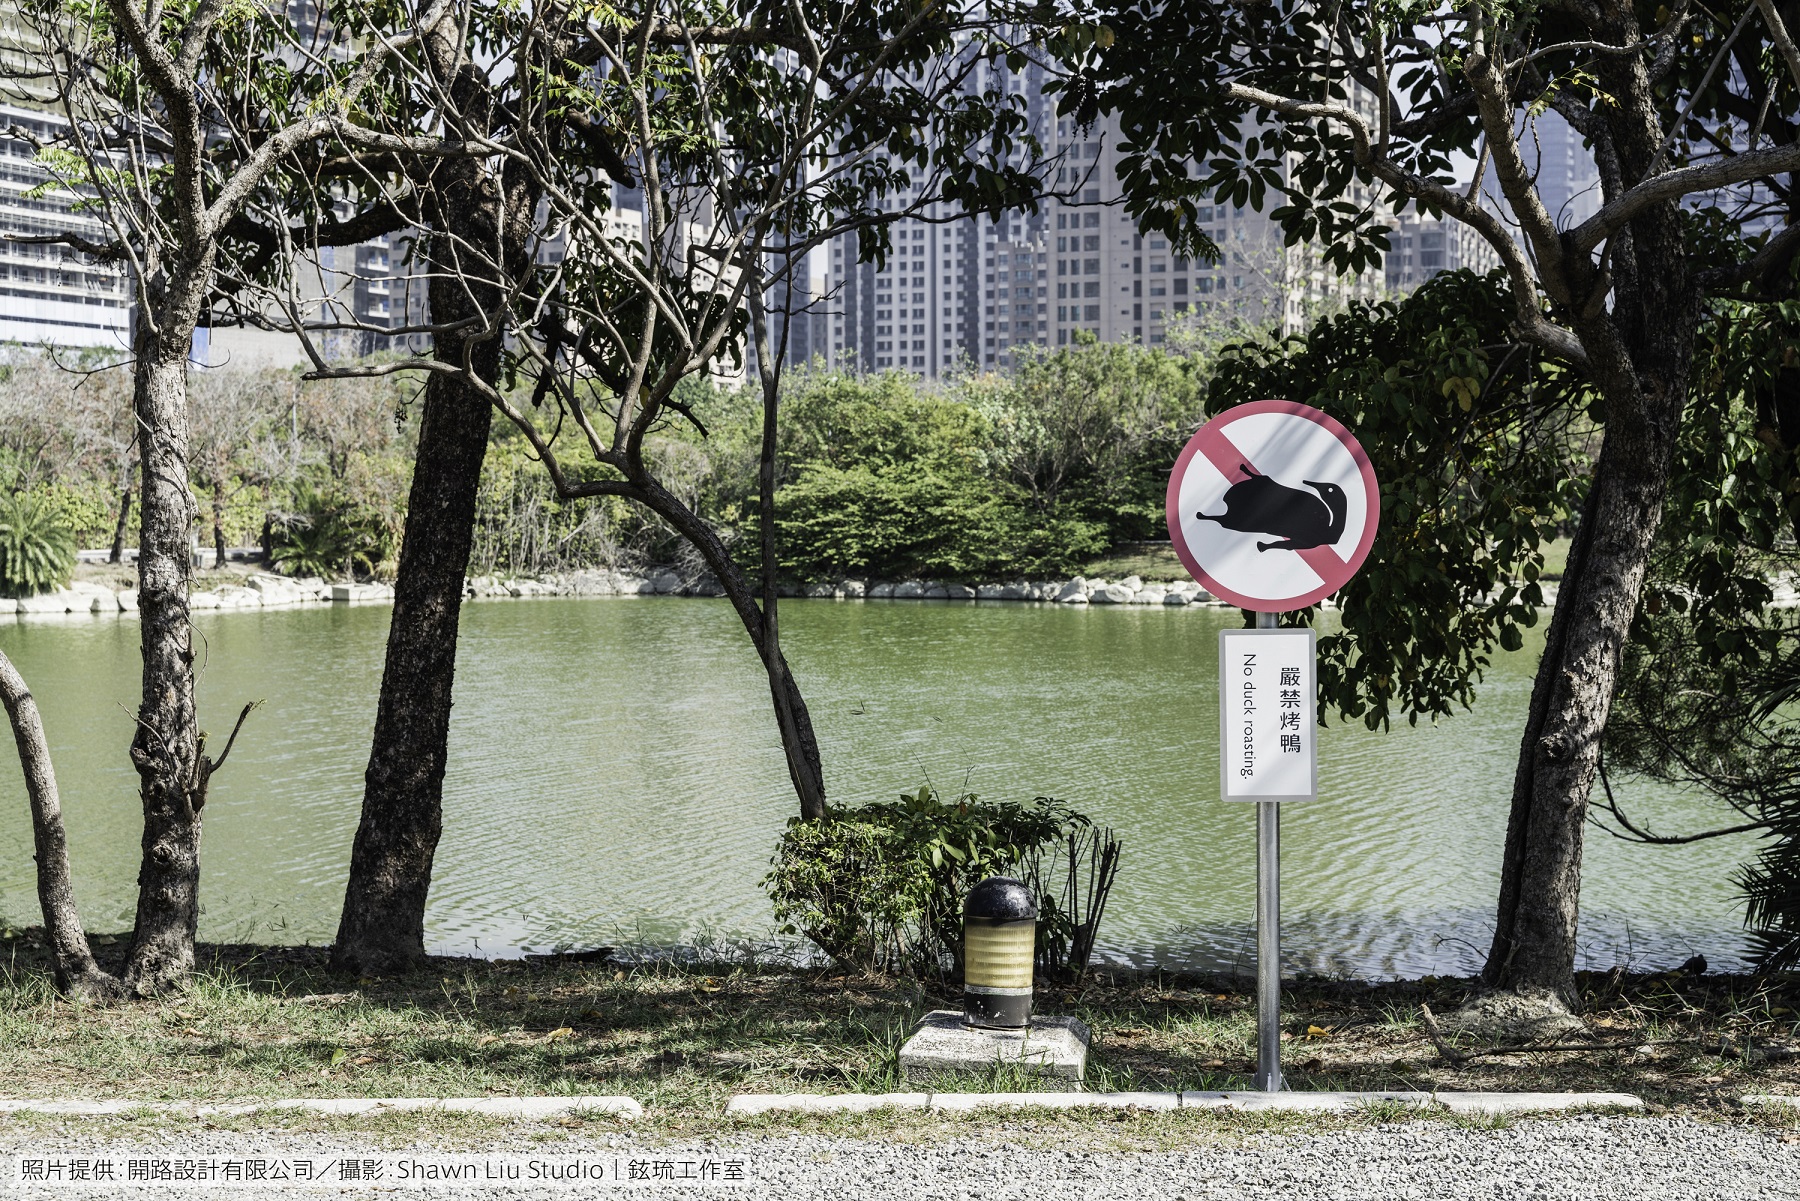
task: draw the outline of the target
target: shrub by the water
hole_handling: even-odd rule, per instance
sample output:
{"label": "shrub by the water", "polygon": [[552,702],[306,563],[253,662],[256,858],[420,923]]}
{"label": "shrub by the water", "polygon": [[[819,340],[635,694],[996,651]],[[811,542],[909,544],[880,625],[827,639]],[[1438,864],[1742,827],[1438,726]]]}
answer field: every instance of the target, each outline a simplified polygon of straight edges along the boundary
{"label": "shrub by the water", "polygon": [[[900,372],[860,378],[831,373],[798,372],[783,402],[781,456],[785,471],[775,505],[783,572],[808,580],[851,576],[975,581],[1070,574],[1117,542],[1159,536],[1167,467],[1198,417],[1197,364],[1158,349],[1084,344],[1029,354],[1012,376],[984,373],[932,386]],[[753,504],[742,506],[726,518],[754,526]],[[753,489],[720,487],[718,495],[747,498]]]}
{"label": "shrub by the water", "polygon": [[77,560],[74,536],[60,512],[42,493],[22,492],[0,499],[0,595],[28,596],[52,590],[69,582]]}
{"label": "shrub by the water", "polygon": [[895,466],[876,469],[815,468],[781,491],[777,499],[777,524],[786,553],[784,566],[806,579],[860,576],[895,579],[913,577],[977,580],[1069,572],[1108,547],[1101,525],[1059,517],[1035,518],[1013,486],[968,475],[946,477],[932,470]]}
{"label": "shrub by the water", "polygon": [[374,575],[388,560],[395,544],[394,533],[381,513],[369,504],[302,488],[297,512],[282,515],[271,527],[272,559],[288,574],[298,576]]}
{"label": "shrub by the water", "polygon": [[1079,975],[1086,967],[1118,865],[1119,842],[1114,833],[1053,798],[1039,797],[1029,804],[984,802],[971,793],[947,801],[928,785],[897,800],[829,811],[820,821],[793,820],[782,837],[765,883],[783,933],[804,935],[837,963],[866,970],[884,969],[907,975],[960,977],[962,961],[962,903],[971,887],[991,875],[1009,875],[1024,879],[1038,898],[1037,963],[1039,974],[1061,977]]}

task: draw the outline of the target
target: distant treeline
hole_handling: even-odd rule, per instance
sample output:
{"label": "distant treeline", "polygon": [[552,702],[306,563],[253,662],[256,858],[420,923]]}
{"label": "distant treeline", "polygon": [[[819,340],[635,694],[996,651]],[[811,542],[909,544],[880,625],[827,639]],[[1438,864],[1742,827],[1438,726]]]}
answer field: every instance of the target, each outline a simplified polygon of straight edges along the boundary
{"label": "distant treeline", "polygon": [[[1159,537],[1167,467],[1200,418],[1208,355],[1199,349],[1089,343],[1028,354],[1006,375],[975,373],[934,384],[901,373],[859,378],[812,368],[792,370],[784,393],[777,519],[784,574],[799,580],[858,575],[966,580],[1067,572],[1116,543]],[[195,371],[192,383],[194,487],[202,545],[260,545],[295,573],[381,577],[393,573],[411,473],[417,382],[400,378],[306,382],[293,370]],[[119,368],[73,373],[23,350],[0,368],[0,480],[12,494],[30,494],[83,548],[135,543],[129,377]],[[527,445],[507,427],[497,427],[480,494],[472,573],[534,574],[592,566],[636,567],[682,559],[685,545],[652,516],[619,499],[562,502]],[[684,397],[706,433],[685,421],[662,429],[654,449],[664,480],[749,556],[756,546],[756,455],[762,419],[759,397],[690,379]]]}

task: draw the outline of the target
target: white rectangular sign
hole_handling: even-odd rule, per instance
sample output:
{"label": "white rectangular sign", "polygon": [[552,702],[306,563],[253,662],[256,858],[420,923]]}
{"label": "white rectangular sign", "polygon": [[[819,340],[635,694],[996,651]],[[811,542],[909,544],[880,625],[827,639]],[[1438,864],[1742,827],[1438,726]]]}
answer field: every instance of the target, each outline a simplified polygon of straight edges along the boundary
{"label": "white rectangular sign", "polygon": [[1317,796],[1316,642],[1311,628],[1223,630],[1220,635],[1222,797],[1227,800],[1266,801],[1312,800]]}

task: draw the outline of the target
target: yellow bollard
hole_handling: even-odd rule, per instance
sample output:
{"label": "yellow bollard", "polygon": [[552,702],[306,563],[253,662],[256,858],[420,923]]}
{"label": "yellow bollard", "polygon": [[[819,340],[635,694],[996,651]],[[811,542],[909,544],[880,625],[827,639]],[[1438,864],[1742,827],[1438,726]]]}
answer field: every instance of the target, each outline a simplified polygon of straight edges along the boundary
{"label": "yellow bollard", "polygon": [[1022,882],[1009,877],[993,877],[979,883],[966,898],[964,914],[964,1022],[971,1026],[999,1028],[1028,1028],[1032,1007],[1036,906],[1030,892]]}

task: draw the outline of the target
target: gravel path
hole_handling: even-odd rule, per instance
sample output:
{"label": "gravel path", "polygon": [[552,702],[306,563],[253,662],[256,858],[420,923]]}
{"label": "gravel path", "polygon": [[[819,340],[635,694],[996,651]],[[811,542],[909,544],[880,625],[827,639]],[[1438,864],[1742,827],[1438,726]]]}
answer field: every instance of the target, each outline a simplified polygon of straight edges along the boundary
{"label": "gravel path", "polygon": [[[1800,1147],[1766,1130],[1701,1124],[1686,1119],[1594,1117],[1524,1122],[1496,1131],[1470,1131],[1435,1122],[1399,1124],[1361,1131],[1259,1136],[1246,1145],[1153,1152],[1036,1151],[969,1139],[921,1147],[810,1135],[736,1139],[713,1145],[636,1149],[627,1136],[514,1141],[481,1147],[486,1155],[584,1156],[589,1163],[719,1157],[744,1158],[760,1179],[741,1190],[656,1186],[622,1192],[616,1184],[554,1189],[484,1184],[380,1189],[381,1196],[482,1198],[631,1196],[673,1198],[771,1197],[789,1201],[1002,1201],[1147,1201],[1154,1199],[1265,1201],[1406,1201],[1443,1198],[1458,1201],[1795,1201],[1800,1198]],[[370,1195],[373,1186],[344,1184],[300,1191],[181,1185],[65,1188],[15,1184],[15,1156],[150,1155],[190,1159],[369,1155],[340,1137],[208,1132],[144,1148],[82,1140],[73,1124],[63,1133],[32,1143],[10,1136],[0,1143],[5,1159],[5,1193],[18,1197],[196,1198]],[[449,1159],[444,1151],[420,1150],[421,1159]]]}

